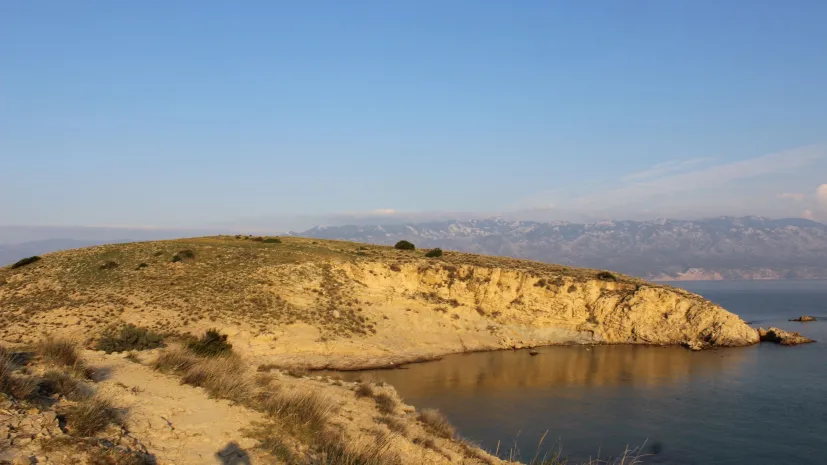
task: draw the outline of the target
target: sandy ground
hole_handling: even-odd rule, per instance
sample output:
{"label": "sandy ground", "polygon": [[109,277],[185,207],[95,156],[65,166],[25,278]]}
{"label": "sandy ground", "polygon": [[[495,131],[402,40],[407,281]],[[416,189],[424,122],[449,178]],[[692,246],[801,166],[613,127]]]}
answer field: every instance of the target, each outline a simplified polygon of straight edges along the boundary
{"label": "sandy ground", "polygon": [[100,375],[99,388],[111,396],[118,406],[130,409],[126,426],[132,434],[156,456],[159,464],[209,464],[246,463],[237,459],[246,454],[252,463],[272,463],[272,459],[265,459],[254,450],[255,441],[244,437],[241,431],[253,422],[264,420],[263,416],[259,413],[221,399],[210,399],[203,389],[180,384],[177,378],[156,372],[147,367],[130,361],[117,354],[107,355],[100,352],[87,351],[84,356]]}

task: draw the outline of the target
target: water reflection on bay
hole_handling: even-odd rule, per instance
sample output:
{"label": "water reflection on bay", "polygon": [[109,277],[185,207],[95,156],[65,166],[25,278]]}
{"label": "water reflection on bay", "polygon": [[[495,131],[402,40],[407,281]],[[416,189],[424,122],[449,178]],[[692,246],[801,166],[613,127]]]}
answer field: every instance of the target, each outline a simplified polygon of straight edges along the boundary
{"label": "water reflection on bay", "polygon": [[581,386],[593,387],[630,385],[638,387],[655,386],[678,381],[689,377],[710,376],[723,372],[731,373],[749,358],[749,349],[734,349],[694,353],[684,349],[672,347],[620,346],[596,346],[592,347],[553,347],[541,348],[538,355],[532,356],[526,351],[504,351],[451,355],[440,361],[409,365],[401,369],[368,371],[348,374],[347,379],[359,378],[385,381],[394,385],[404,398],[420,398],[449,393],[453,398],[464,394],[492,396],[500,394],[509,396],[516,390],[526,394],[532,390],[547,391],[551,388]]}

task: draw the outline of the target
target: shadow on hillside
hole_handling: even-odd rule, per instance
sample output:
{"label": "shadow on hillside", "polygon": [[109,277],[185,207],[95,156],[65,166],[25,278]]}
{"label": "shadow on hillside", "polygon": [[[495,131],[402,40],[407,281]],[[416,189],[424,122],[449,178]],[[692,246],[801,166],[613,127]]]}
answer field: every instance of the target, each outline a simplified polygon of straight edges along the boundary
{"label": "shadow on hillside", "polygon": [[216,458],[219,460],[221,465],[252,465],[250,457],[248,453],[242,449],[240,447],[235,441],[229,443],[215,454]]}

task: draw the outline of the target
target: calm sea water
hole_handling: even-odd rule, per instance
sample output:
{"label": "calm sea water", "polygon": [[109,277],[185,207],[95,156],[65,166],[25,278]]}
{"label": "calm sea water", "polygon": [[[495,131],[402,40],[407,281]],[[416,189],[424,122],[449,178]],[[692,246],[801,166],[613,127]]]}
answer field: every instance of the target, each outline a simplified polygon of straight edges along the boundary
{"label": "calm sea water", "polygon": [[[403,369],[366,372],[352,375],[383,380],[394,385],[407,402],[419,407],[436,407],[446,414],[464,436],[506,456],[516,450],[526,462],[535,456],[541,435],[548,430],[540,455],[557,446],[571,459],[604,458],[621,451],[628,445],[641,446],[649,454],[644,463],[669,464],[827,464],[827,282],[774,282],[693,282],[680,284],[736,313],[755,326],[774,326],[797,331],[823,342],[790,348],[765,343],[750,347],[714,350],[695,353],[678,348],[616,346],[543,348],[534,358],[525,351],[507,351],[450,356],[440,361],[413,365]],[[825,319],[811,323],[795,323],[786,320],[805,314]]]}

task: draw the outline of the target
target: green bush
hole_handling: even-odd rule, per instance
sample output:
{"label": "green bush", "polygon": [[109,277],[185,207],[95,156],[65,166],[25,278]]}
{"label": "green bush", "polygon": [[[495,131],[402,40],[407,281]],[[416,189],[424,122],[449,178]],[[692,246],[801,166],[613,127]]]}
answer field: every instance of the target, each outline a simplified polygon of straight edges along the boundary
{"label": "green bush", "polygon": [[262,241],[264,243],[280,243],[282,242],[281,239],[277,238],[267,238]]}
{"label": "green bush", "polygon": [[601,280],[608,281],[617,281],[617,277],[613,274],[610,272],[606,271],[602,271],[598,273],[597,273],[596,277]]}
{"label": "green bush", "polygon": [[113,328],[106,331],[98,341],[95,347],[96,350],[101,350],[107,353],[128,351],[133,350],[147,350],[165,346],[163,340],[163,336],[148,329],[136,326],[131,324],[127,324],[118,330]]}
{"label": "green bush", "polygon": [[415,250],[415,245],[412,243],[406,240],[401,240],[395,244],[393,248],[400,250]]}
{"label": "green bush", "polygon": [[136,268],[136,270],[139,270],[145,268],[149,266],[147,263],[140,263]]}
{"label": "green bush", "polygon": [[440,257],[443,255],[443,251],[439,248],[435,248],[425,253],[425,257],[433,258]]}
{"label": "green bush", "polygon": [[38,256],[32,256],[30,257],[24,258],[11,265],[11,268],[14,269],[22,267],[36,262],[42,259]]}
{"label": "green bush", "polygon": [[208,329],[200,339],[191,341],[187,344],[187,348],[195,354],[206,357],[212,357],[228,355],[232,352],[232,345],[227,342],[228,336],[220,333],[217,329]]}

